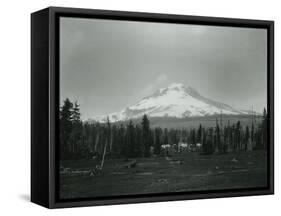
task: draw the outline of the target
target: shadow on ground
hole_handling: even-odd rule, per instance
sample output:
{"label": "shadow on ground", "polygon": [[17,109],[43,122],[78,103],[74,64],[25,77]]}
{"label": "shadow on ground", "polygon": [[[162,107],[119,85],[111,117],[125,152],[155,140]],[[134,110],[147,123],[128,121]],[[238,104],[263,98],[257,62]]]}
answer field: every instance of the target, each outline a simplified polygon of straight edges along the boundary
{"label": "shadow on ground", "polygon": [[20,194],[19,197],[21,200],[28,202],[30,202],[30,195],[28,194]]}

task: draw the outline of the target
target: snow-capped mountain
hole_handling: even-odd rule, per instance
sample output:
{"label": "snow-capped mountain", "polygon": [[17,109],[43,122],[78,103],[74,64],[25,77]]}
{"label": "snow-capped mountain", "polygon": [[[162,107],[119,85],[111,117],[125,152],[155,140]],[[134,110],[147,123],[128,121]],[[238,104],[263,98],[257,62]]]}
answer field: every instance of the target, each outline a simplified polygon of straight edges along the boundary
{"label": "snow-capped mountain", "polygon": [[247,112],[235,109],[229,105],[212,100],[200,95],[198,91],[191,87],[179,83],[175,83],[170,85],[166,88],[159,89],[149,96],[144,98],[135,104],[124,109],[120,112],[112,113],[107,115],[94,117],[94,121],[103,122],[107,121],[107,116],[111,122],[124,121],[131,119],[141,118],[145,113],[150,117],[177,117],[175,118],[193,117],[208,116],[218,114],[236,115],[243,114],[247,114]]}

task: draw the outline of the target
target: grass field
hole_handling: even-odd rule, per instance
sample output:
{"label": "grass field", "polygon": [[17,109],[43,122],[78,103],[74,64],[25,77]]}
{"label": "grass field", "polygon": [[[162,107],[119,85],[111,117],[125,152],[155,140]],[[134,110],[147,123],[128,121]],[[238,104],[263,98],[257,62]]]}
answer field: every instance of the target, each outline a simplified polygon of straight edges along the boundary
{"label": "grass field", "polygon": [[[128,168],[124,166],[127,162],[121,159],[106,159],[101,175],[91,176],[88,175],[80,176],[60,175],[60,198],[75,198],[96,197],[135,194],[143,194],[165,192],[192,191],[196,191],[220,189],[246,188],[253,187],[262,187],[267,185],[267,174],[266,151],[253,151],[251,152],[235,152],[222,155],[198,155],[198,153],[183,153],[175,156],[171,159],[182,163],[175,163],[168,158],[163,157],[143,158],[136,158],[137,163],[135,168]],[[62,161],[60,164],[73,170],[88,170],[94,167],[97,163],[92,160],[81,160],[77,161]]]}

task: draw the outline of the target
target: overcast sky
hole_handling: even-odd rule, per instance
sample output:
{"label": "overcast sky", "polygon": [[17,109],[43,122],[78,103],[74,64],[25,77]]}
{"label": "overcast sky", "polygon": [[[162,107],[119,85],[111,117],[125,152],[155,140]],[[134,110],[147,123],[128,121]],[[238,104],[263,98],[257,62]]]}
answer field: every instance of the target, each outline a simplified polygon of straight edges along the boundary
{"label": "overcast sky", "polygon": [[191,86],[204,96],[217,101],[229,104],[238,109],[250,109],[253,104],[255,110],[260,111],[267,105],[266,74],[267,69],[266,52],[267,45],[266,30],[262,29],[206,26],[124,21],[103,20],[99,19],[61,18],[60,23],[60,97],[62,102],[66,97],[77,101],[81,104],[82,119],[87,119],[97,115],[119,111],[126,107],[135,103],[142,98],[152,93],[157,89],[175,82]]}

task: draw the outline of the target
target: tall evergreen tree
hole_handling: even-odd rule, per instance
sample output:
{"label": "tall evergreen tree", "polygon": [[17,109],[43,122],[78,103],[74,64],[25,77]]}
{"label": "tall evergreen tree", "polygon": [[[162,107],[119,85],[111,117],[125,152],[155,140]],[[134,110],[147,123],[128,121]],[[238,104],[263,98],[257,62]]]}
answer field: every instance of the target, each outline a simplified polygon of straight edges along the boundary
{"label": "tall evergreen tree", "polygon": [[257,147],[254,145],[256,145],[255,140],[255,127],[253,122],[252,120],[251,129],[251,135],[250,133],[251,138],[251,142],[252,148],[253,148]]}
{"label": "tall evergreen tree", "polygon": [[222,153],[226,153],[228,149],[228,144],[229,146],[228,141],[228,127],[226,126],[224,126],[223,133],[224,134],[223,138],[222,149]]}
{"label": "tall evergreen tree", "polygon": [[197,143],[202,143],[202,125],[200,124],[198,129],[197,132]]}
{"label": "tall evergreen tree", "polygon": [[155,134],[154,150],[154,153],[158,155],[159,153],[160,155],[161,145],[161,136],[162,132],[161,128],[155,128],[154,134]]}
{"label": "tall evergreen tree", "polygon": [[267,122],[268,116],[268,115],[265,108],[264,107],[263,113],[263,117],[261,125],[262,133],[262,140],[263,144],[262,147],[265,148],[267,147],[267,137],[268,137],[267,133],[268,127],[267,128],[268,120]]}
{"label": "tall evergreen tree", "polygon": [[126,140],[125,142],[126,136],[126,130],[124,125],[122,124],[121,124],[118,131],[118,138],[117,143],[118,141],[118,145],[120,148],[120,156],[122,156],[126,154]]}
{"label": "tall evergreen tree", "polygon": [[142,130],[141,126],[137,124],[135,127],[135,153],[137,157],[142,157],[144,154],[144,148],[142,140]]}
{"label": "tall evergreen tree", "polygon": [[146,114],[145,116],[144,114],[142,121],[142,139],[144,147],[144,156],[147,157],[149,156],[149,152],[150,146],[152,146],[150,134],[150,126],[149,121]]}
{"label": "tall evergreen tree", "polygon": [[73,105],[71,101],[67,98],[64,101],[62,106],[60,110],[60,150],[61,156],[63,159],[67,159],[68,158],[71,151],[70,136],[71,136],[72,126],[72,111]]}
{"label": "tall evergreen tree", "polygon": [[135,151],[135,133],[134,126],[132,122],[131,120],[127,126],[126,135],[125,145],[124,148],[125,146],[124,152],[126,157],[129,158],[134,157],[136,156]]}
{"label": "tall evergreen tree", "polygon": [[191,140],[192,144],[195,144],[196,146],[196,131],[197,130],[193,129],[191,131]]}
{"label": "tall evergreen tree", "polygon": [[216,153],[220,152],[221,154],[221,132],[220,127],[218,123],[218,119],[216,119],[216,123],[215,134],[215,151]]}
{"label": "tall evergreen tree", "polygon": [[212,154],[214,152],[213,141],[214,140],[213,135],[213,128],[209,128],[206,135],[206,140],[203,144],[203,153],[206,154]]}
{"label": "tall evergreen tree", "polygon": [[82,126],[82,122],[80,118],[81,114],[80,113],[80,109],[79,105],[76,100],[76,102],[74,104],[72,111],[72,123],[71,142],[71,152],[72,156],[76,156],[77,157],[81,156],[82,153],[86,147],[87,146],[82,146],[82,134],[83,130]]}
{"label": "tall evergreen tree", "polygon": [[236,137],[235,141],[236,139],[235,146],[235,150],[240,150],[241,148],[241,124],[239,120],[236,124],[235,133],[235,139]]}
{"label": "tall evergreen tree", "polygon": [[168,130],[166,127],[164,130],[164,141],[163,139],[164,144],[169,144],[169,139],[168,136],[169,138],[168,134]]}
{"label": "tall evergreen tree", "polygon": [[244,141],[244,150],[248,150],[250,147],[249,148],[250,142],[249,144],[250,136],[250,130],[248,125],[247,125],[245,130]]}

